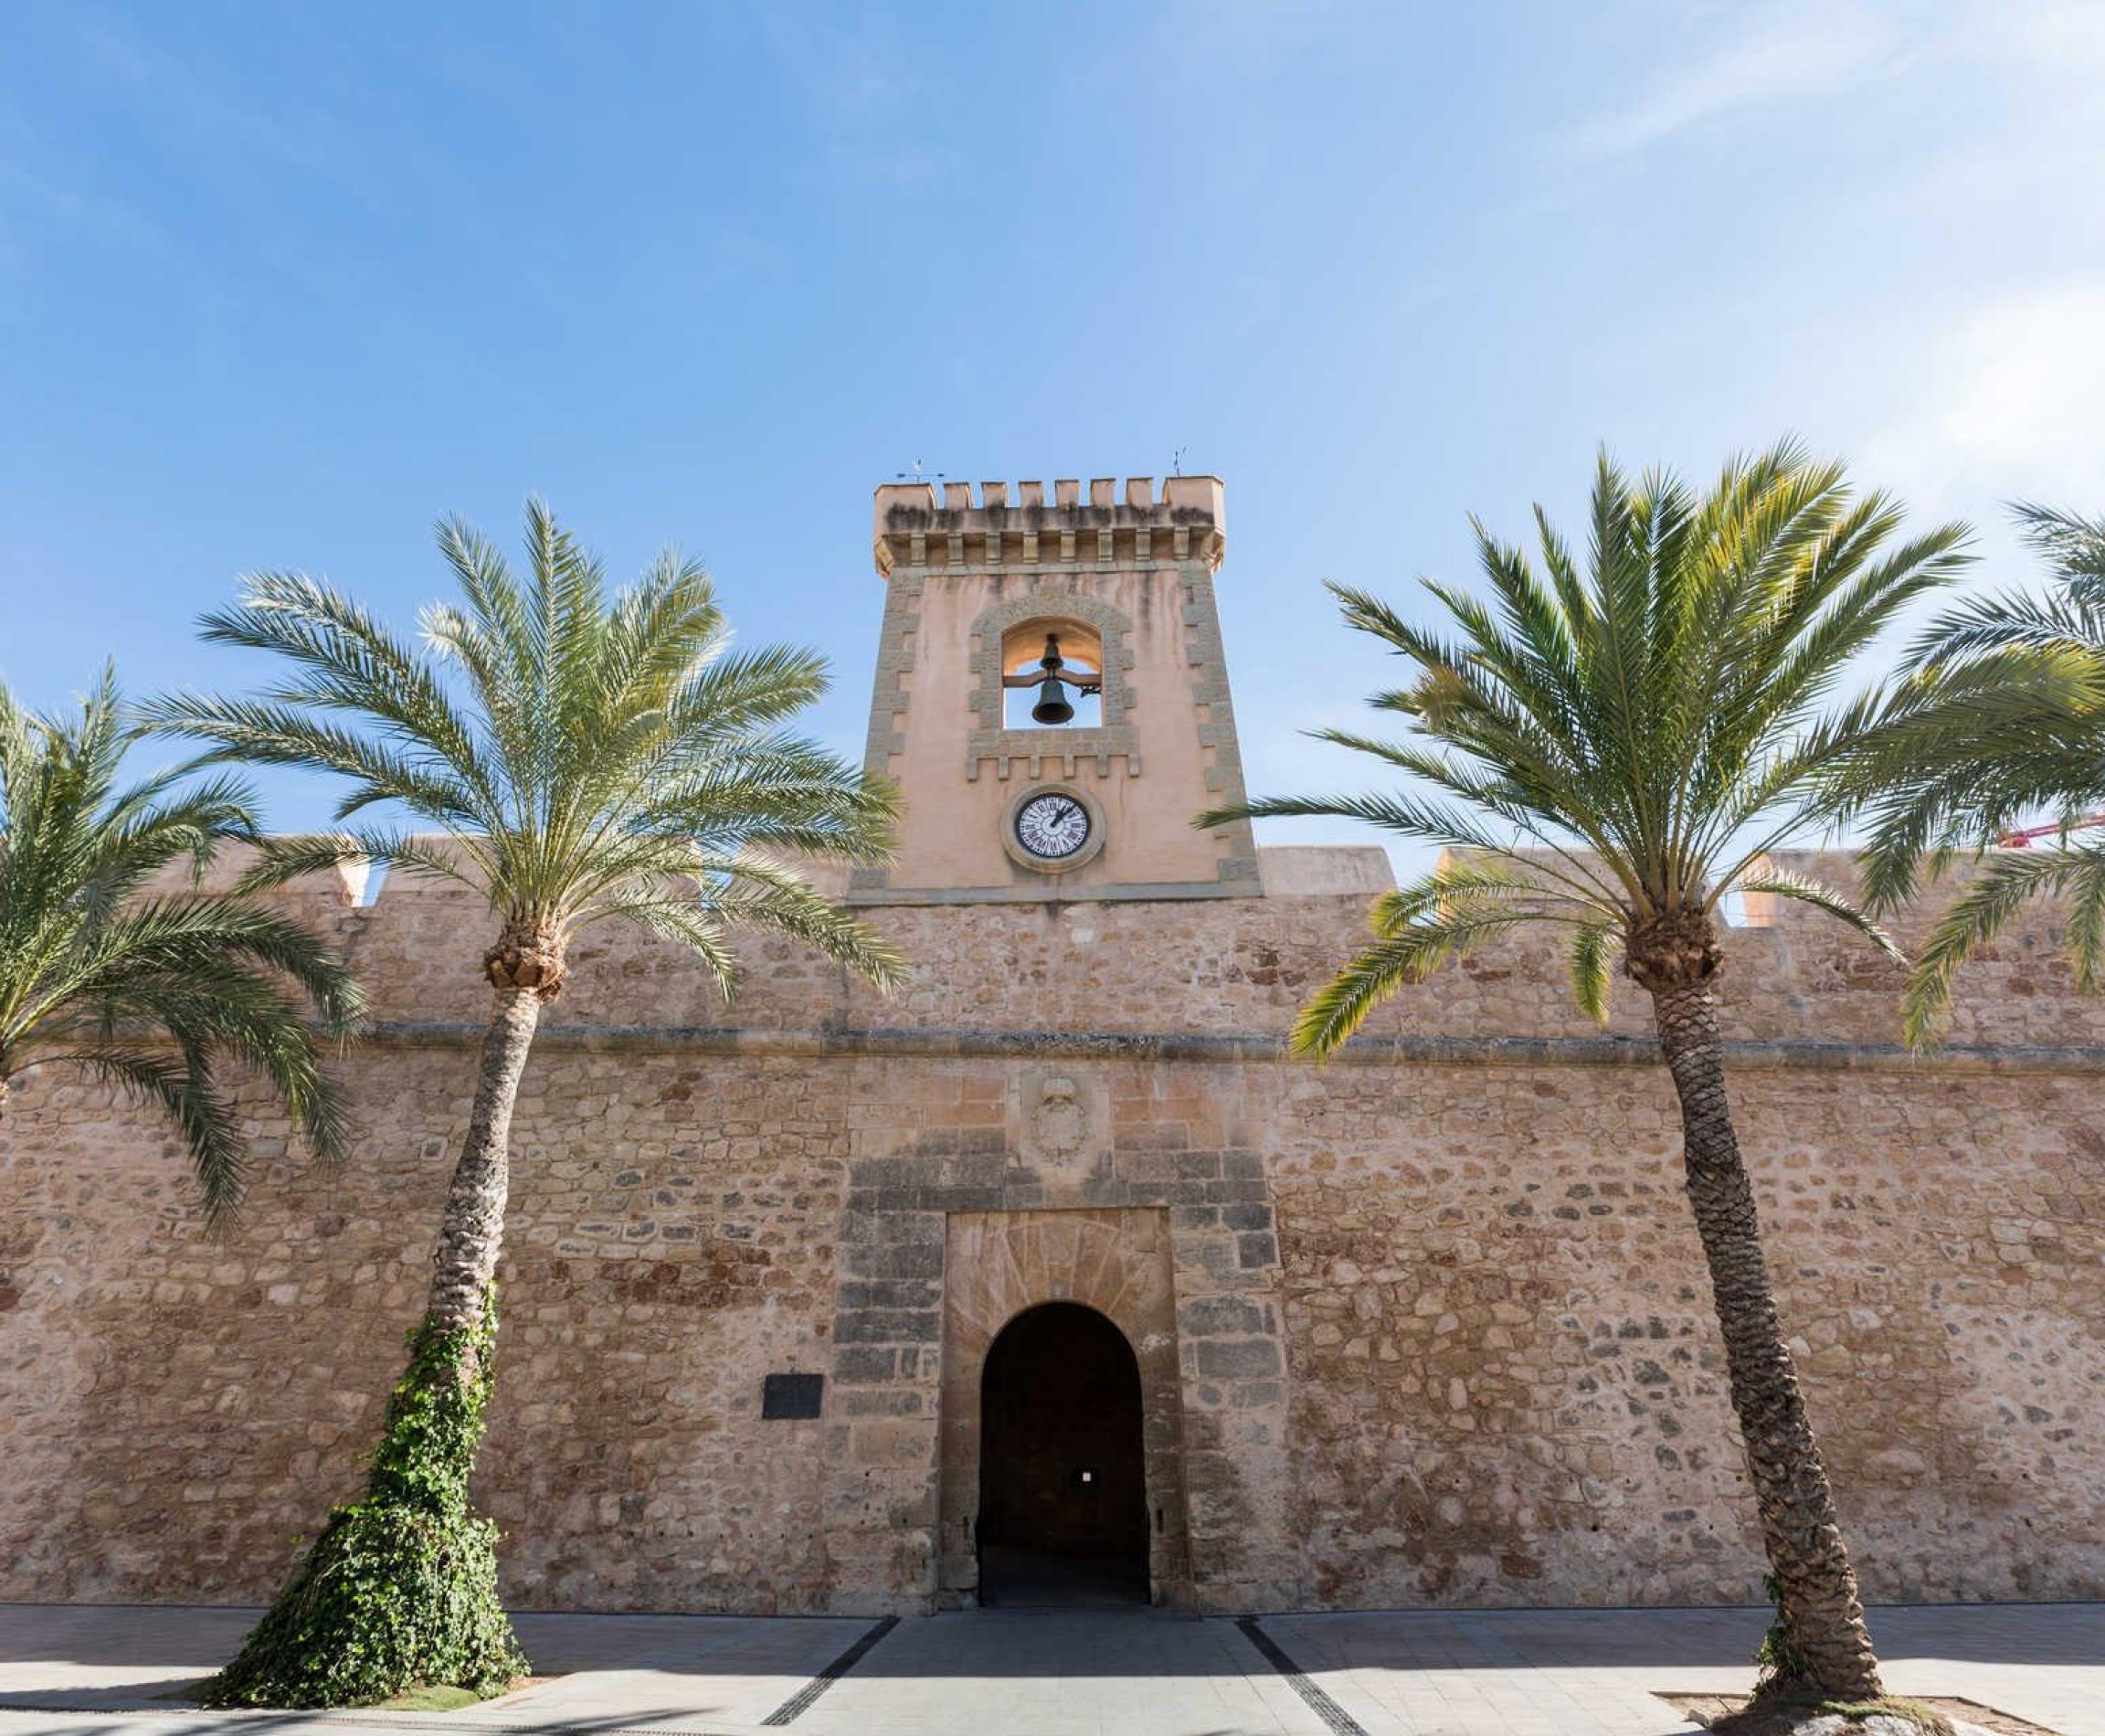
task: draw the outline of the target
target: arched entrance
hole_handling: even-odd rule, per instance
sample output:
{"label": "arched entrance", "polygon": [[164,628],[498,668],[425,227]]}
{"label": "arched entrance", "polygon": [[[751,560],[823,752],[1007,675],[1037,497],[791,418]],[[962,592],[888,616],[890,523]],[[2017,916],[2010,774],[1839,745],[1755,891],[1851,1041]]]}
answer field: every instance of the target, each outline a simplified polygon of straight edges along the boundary
{"label": "arched entrance", "polygon": [[1120,1330],[1095,1308],[1055,1301],[1025,1310],[1005,1327],[986,1354],[980,1390],[981,1449],[978,1540],[980,1600],[990,1604],[1086,1604],[1148,1601],[1148,1538],[1141,1381],[1135,1353]]}
{"label": "arched entrance", "polygon": [[[1181,1366],[1168,1212],[1160,1208],[1045,1209],[948,1214],[945,1228],[936,1585],[938,1607],[968,1607],[982,1600],[981,1519],[988,1478],[984,1393],[989,1356],[1003,1335],[1040,1307],[1081,1305],[1114,1328],[1137,1365],[1141,1396],[1148,1596],[1155,1603],[1195,1608],[1187,1527]],[[997,1367],[995,1412],[1005,1412]]]}

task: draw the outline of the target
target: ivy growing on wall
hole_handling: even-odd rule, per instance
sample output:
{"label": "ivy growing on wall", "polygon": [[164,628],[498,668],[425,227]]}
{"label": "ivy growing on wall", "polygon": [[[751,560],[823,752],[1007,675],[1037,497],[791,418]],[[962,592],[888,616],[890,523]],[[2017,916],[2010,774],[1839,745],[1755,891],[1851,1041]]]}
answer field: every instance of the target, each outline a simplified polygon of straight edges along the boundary
{"label": "ivy growing on wall", "polygon": [[494,1286],[475,1325],[449,1333],[438,1333],[428,1320],[410,1333],[410,1366],[393,1395],[363,1500],[334,1509],[288,1591],[249,1636],[237,1658],[205,1686],[206,1705],[312,1708],[370,1704],[422,1685],[454,1685],[485,1698],[502,1691],[529,1667],[497,1595],[494,1526],[471,1510],[468,1484],[492,1387],[497,1314]]}

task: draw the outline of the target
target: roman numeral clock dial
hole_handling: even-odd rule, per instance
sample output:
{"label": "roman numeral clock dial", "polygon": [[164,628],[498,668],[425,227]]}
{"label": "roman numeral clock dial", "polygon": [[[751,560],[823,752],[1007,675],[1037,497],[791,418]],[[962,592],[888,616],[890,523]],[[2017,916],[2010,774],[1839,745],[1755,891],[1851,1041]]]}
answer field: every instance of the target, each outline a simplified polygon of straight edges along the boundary
{"label": "roman numeral clock dial", "polygon": [[1018,842],[1028,855],[1046,863],[1064,862],[1075,856],[1090,841],[1093,827],[1089,811],[1077,798],[1057,791],[1033,796],[1021,806],[1015,816],[1014,831]]}
{"label": "roman numeral clock dial", "polygon": [[1002,845],[1012,863],[1035,874],[1056,878],[1095,861],[1105,845],[1104,813],[1092,796],[1067,785],[1047,784],[1020,791],[1002,814],[1000,835]]}

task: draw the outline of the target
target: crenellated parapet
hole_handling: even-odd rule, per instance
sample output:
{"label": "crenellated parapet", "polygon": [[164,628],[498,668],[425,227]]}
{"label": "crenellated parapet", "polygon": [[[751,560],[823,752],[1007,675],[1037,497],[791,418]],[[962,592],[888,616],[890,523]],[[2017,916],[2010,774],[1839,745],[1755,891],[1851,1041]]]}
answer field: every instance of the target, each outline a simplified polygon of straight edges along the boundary
{"label": "crenellated parapet", "polygon": [[1050,504],[1043,482],[981,482],[977,503],[971,482],[894,482],[874,491],[873,555],[876,570],[888,579],[896,570],[1120,569],[1196,563],[1211,573],[1222,565],[1225,545],[1224,489],[1220,478],[1178,475],[1158,482],[1150,477],[1090,480],[1085,501],[1079,479],[1055,480]]}

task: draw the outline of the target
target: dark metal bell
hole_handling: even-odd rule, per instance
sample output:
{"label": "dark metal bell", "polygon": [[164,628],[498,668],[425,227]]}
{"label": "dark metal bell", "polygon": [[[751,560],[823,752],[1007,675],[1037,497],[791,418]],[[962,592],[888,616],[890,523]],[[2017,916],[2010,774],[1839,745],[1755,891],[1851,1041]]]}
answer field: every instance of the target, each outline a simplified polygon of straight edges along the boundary
{"label": "dark metal bell", "polygon": [[1031,712],[1032,722],[1042,725],[1062,725],[1074,718],[1074,711],[1058,674],[1064,665],[1056,634],[1049,634],[1040,665],[1045,674],[1040,688],[1040,696]]}
{"label": "dark metal bell", "polygon": [[1067,724],[1075,715],[1074,706],[1068,700],[1063,684],[1057,677],[1049,675],[1040,687],[1040,696],[1031,714],[1033,722],[1042,725],[1054,725]]}

